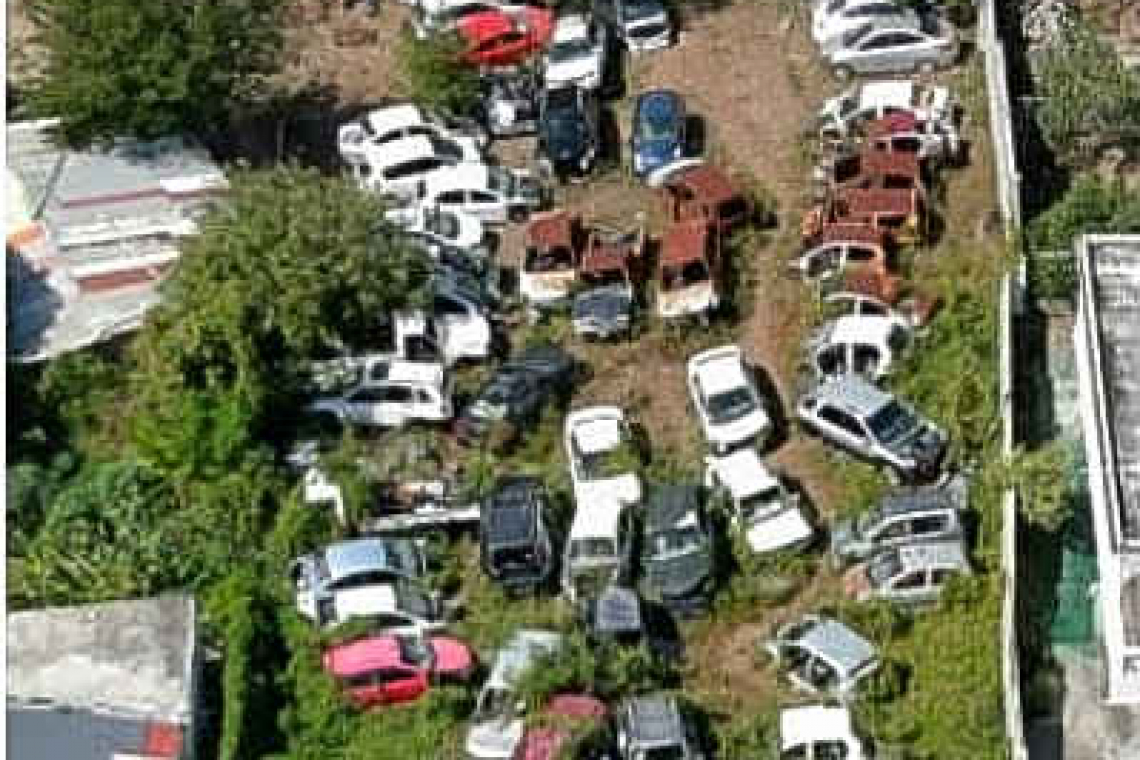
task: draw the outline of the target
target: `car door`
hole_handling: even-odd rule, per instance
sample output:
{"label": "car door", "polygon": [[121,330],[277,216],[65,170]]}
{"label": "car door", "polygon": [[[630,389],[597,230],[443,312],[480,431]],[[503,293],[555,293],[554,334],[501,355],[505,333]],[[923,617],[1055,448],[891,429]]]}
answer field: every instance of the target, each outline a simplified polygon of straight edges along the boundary
{"label": "car door", "polygon": [[892,66],[897,66],[896,54],[893,50],[895,43],[895,34],[887,30],[870,32],[855,44],[854,48],[849,48],[845,57],[847,63],[857,70],[865,72],[883,72],[892,70]]}

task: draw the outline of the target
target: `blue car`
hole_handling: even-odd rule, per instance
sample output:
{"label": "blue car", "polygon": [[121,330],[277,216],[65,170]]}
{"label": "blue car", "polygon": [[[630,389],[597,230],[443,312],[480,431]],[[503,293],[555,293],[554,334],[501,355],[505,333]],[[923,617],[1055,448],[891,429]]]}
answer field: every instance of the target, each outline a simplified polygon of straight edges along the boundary
{"label": "blue car", "polygon": [[643,178],[657,169],[683,157],[685,145],[685,109],[681,96],[672,90],[655,90],[639,95],[635,103],[631,135],[631,151],[634,175]]}

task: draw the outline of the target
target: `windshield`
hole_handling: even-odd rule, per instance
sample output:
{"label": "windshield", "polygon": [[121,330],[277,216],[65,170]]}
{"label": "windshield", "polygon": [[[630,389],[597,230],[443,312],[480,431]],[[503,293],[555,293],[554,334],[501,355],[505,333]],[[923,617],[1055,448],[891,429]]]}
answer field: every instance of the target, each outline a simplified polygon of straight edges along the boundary
{"label": "windshield", "polygon": [[621,5],[624,20],[629,21],[637,21],[656,18],[664,15],[664,9],[662,5],[654,0],[629,0]]}
{"label": "windshield", "polygon": [[648,749],[638,755],[638,757],[644,760],[685,760],[683,748],[676,746],[670,746],[668,747],[659,747]]}
{"label": "windshield", "polygon": [[612,285],[627,285],[626,273],[623,269],[613,269],[582,271],[579,274],[579,278],[583,284],[588,287],[602,287]]}
{"label": "windshield", "polygon": [[907,408],[897,401],[893,401],[883,407],[868,419],[868,423],[872,433],[879,441],[888,444],[903,439],[916,429],[917,421],[914,416]]}
{"label": "windshield", "polygon": [[459,145],[452,141],[443,139],[436,137],[432,137],[431,142],[435,155],[457,161],[462,158],[462,152]]}
{"label": "windshield", "polygon": [[888,551],[878,555],[867,564],[867,576],[875,587],[881,586],[901,572],[901,562],[897,551]]}
{"label": "windshield", "polygon": [[454,214],[435,208],[428,208],[424,214],[424,226],[425,230],[440,237],[451,239],[458,237],[459,229],[459,220]]}
{"label": "windshield", "polygon": [[754,495],[743,501],[740,506],[742,516],[745,521],[751,524],[763,520],[770,519],[782,506],[782,492],[779,486],[773,486]]}
{"label": "windshield", "polygon": [[756,409],[756,403],[754,398],[747,388],[739,387],[710,396],[707,400],[707,407],[710,418],[717,424],[723,424],[732,422],[742,418]]}
{"label": "windshield", "polygon": [[522,571],[536,569],[540,569],[539,555],[531,546],[519,546],[496,549],[492,555],[492,562],[493,566],[502,570]]}
{"label": "windshield", "polygon": [[575,539],[571,541],[569,553],[571,560],[608,560],[616,558],[617,552],[616,542],[612,539],[601,537]]}
{"label": "windshield", "polygon": [[507,195],[513,195],[515,186],[515,177],[509,172],[503,168],[498,166],[490,166],[487,171],[487,177],[488,187],[494,192]]}
{"label": "windshield", "polygon": [[693,261],[680,266],[669,266],[662,268],[661,275],[662,288],[667,291],[679,290],[709,282],[710,278],[708,269],[703,261]]}
{"label": "windshield", "polygon": [[703,535],[697,526],[691,525],[685,527],[649,535],[647,541],[650,558],[657,561],[666,560],[693,553],[703,548]]}
{"label": "windshield", "polygon": [[593,47],[591,40],[585,36],[555,43],[548,48],[548,57],[551,62],[557,64],[569,62],[581,58],[592,55]]}
{"label": "windshield", "polygon": [[432,664],[433,654],[427,642],[421,636],[397,635],[396,639],[402,661],[422,668],[427,668]]}
{"label": "windshield", "polygon": [[676,133],[676,120],[672,115],[661,113],[645,114],[638,124],[638,137],[644,141],[661,141],[674,140]]}

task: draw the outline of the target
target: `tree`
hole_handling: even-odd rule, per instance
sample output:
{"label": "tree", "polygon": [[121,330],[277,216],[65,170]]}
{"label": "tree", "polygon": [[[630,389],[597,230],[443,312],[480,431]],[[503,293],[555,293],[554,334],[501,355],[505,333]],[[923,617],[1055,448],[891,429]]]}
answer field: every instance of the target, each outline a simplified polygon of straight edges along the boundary
{"label": "tree", "polygon": [[474,69],[461,61],[462,43],[456,36],[445,36],[422,40],[408,32],[400,37],[396,51],[398,71],[407,95],[426,106],[456,115],[469,114],[476,101],[479,93],[478,76]]}
{"label": "tree", "polygon": [[210,129],[226,122],[237,105],[248,99],[275,65],[280,46],[278,0],[157,0],[141,3],[130,0],[31,0],[29,14],[38,28],[33,42],[47,49],[45,63],[28,84],[28,107],[38,115],[60,118],[59,137],[67,144],[84,145],[126,135],[149,139],[177,132]]}

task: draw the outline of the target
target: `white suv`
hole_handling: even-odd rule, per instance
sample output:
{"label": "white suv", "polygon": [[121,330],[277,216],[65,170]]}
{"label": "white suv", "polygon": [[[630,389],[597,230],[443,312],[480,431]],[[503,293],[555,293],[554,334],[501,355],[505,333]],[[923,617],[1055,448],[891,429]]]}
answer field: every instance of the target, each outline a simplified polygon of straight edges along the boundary
{"label": "white suv", "polygon": [[451,394],[441,365],[394,360],[386,363],[378,362],[369,366],[369,375],[363,383],[342,394],[318,399],[308,405],[307,412],[314,414],[330,414],[345,422],[362,426],[399,427],[412,421],[442,422],[452,419],[453,409]]}
{"label": "white suv", "polygon": [[434,205],[445,210],[465,212],[480,219],[485,223],[501,224],[510,221],[522,221],[532,211],[542,207],[544,196],[541,185],[529,173],[478,163],[462,163],[457,165],[438,169],[426,175],[418,201],[422,204]]}
{"label": "white suv", "polygon": [[573,84],[585,89],[597,89],[602,83],[607,44],[607,29],[595,19],[588,20],[585,16],[574,14],[560,17],[556,22],[551,40],[547,47],[544,59],[544,81],[547,88],[552,89]]}
{"label": "white suv", "polygon": [[640,476],[637,471],[639,455],[631,430],[621,409],[613,406],[596,406],[577,410],[567,415],[564,428],[564,444],[573,484],[575,499],[578,504],[597,499],[627,503],[640,503],[642,496],[642,486]]}
{"label": "white suv", "polygon": [[736,446],[754,442],[763,445],[773,430],[772,421],[757,388],[750,369],[745,365],[743,353],[738,346],[723,346],[696,354],[687,361],[687,374],[690,398],[699,418],[705,436],[715,453],[723,453]]}

